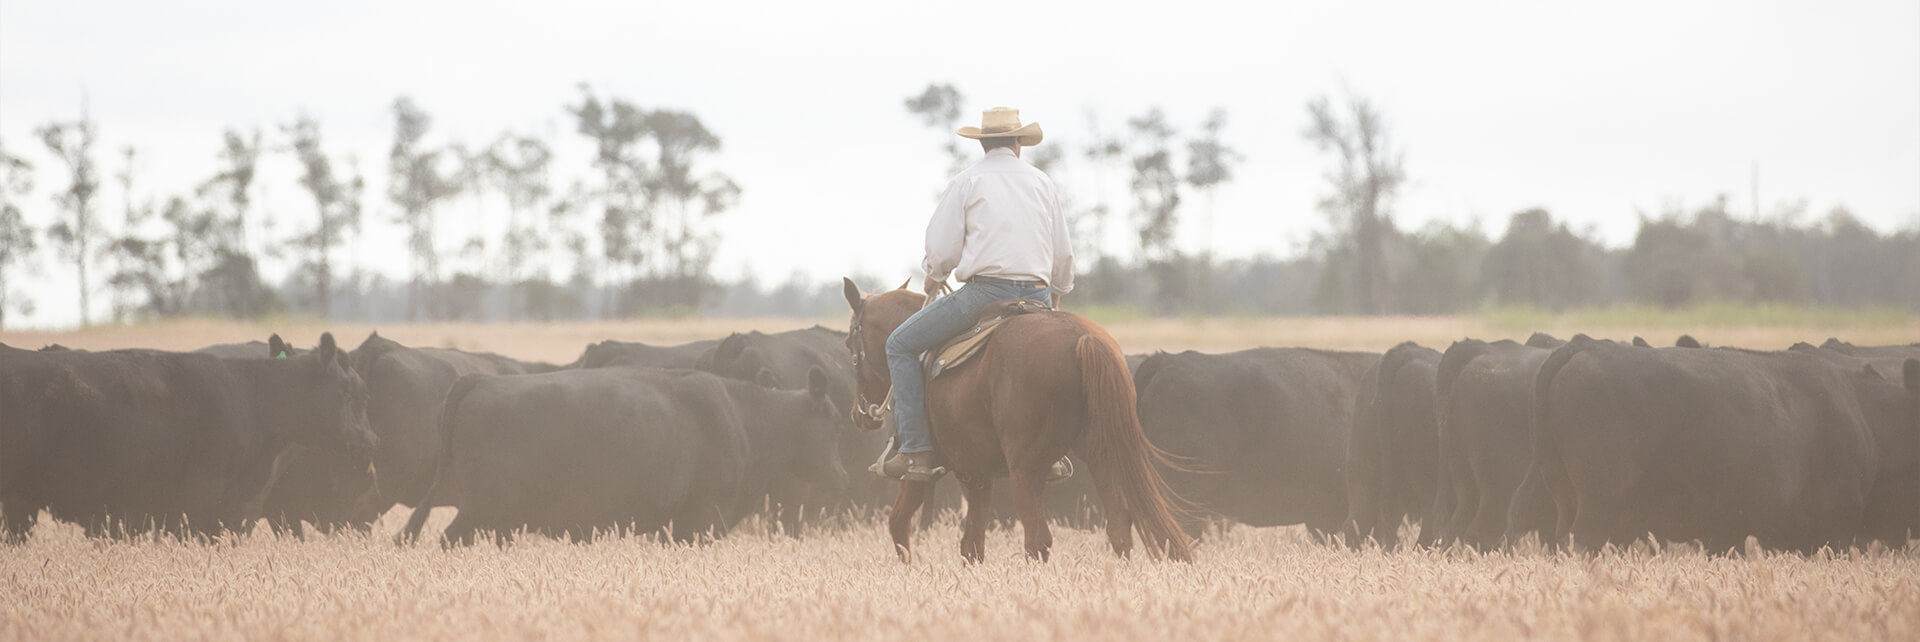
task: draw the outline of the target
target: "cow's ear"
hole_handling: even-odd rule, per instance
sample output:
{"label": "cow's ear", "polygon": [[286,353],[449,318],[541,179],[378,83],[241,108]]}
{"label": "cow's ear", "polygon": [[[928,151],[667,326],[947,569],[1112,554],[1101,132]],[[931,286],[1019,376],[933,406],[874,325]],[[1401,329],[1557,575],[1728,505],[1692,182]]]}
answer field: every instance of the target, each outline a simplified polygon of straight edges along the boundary
{"label": "cow's ear", "polygon": [[268,344],[268,358],[282,358],[286,356],[289,349],[287,345],[279,335],[276,333],[271,335]]}
{"label": "cow's ear", "polygon": [[843,276],[843,293],[852,310],[858,311],[863,307],[864,296],[856,284],[849,278]]}
{"label": "cow's ear", "polygon": [[808,377],[807,389],[811,397],[817,402],[826,399],[828,383],[826,374],[824,370],[818,367],[815,367],[810,370]]}
{"label": "cow's ear", "polygon": [[1635,336],[1632,341],[1632,345],[1635,347],[1646,348],[1652,348],[1651,344],[1643,338],[1639,336]]}
{"label": "cow's ear", "polygon": [[757,372],[754,380],[757,385],[763,388],[774,389],[778,389],[778,382],[771,370],[763,367]]}
{"label": "cow's ear", "polygon": [[1702,348],[1703,346],[1697,339],[1688,334],[1683,334],[1676,338],[1675,347],[1694,349]]}
{"label": "cow's ear", "polygon": [[330,363],[335,360],[339,351],[336,343],[330,332],[324,332],[320,339],[319,345],[316,349],[323,363]]}
{"label": "cow's ear", "polygon": [[906,280],[896,289],[899,290],[906,290],[911,283],[912,280],[911,277]]}

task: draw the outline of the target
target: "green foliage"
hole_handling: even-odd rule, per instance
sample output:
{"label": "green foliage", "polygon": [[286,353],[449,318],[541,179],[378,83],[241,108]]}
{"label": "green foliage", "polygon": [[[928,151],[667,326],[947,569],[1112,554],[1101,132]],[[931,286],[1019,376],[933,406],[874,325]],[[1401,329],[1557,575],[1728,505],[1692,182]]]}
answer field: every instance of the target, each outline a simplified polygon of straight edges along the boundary
{"label": "green foliage", "polygon": [[1514,214],[1503,237],[1487,251],[1478,276],[1496,303],[1506,305],[1534,305],[1556,310],[1588,305],[1600,300],[1602,286],[1600,262],[1604,257],[1604,249],[1569,230],[1564,223],[1555,223],[1547,210],[1535,208]]}

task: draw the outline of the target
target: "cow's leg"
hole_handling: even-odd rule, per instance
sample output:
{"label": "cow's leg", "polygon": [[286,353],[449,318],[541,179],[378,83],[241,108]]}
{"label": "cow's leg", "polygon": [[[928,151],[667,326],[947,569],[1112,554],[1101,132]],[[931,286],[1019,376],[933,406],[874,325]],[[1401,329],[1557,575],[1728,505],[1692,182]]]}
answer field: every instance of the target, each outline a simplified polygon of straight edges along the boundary
{"label": "cow's leg", "polygon": [[1011,472],[1011,487],[1015,509],[1023,528],[1026,552],[1029,558],[1045,561],[1049,558],[1052,538],[1045,516],[1043,498],[1047,469],[1043,466],[1040,470],[1016,469]]}
{"label": "cow's leg", "polygon": [[961,555],[968,562],[976,563],[985,561],[984,542],[990,519],[992,498],[992,478],[982,477],[978,479],[961,481],[966,503],[966,513],[963,527],[964,531],[960,544]]}
{"label": "cow's leg", "polygon": [[477,516],[477,512],[468,508],[462,508],[443,531],[442,539],[443,547],[459,546],[464,547],[470,546],[474,543],[475,534],[479,527]]}
{"label": "cow's leg", "polygon": [[896,552],[902,562],[911,562],[911,540],[914,516],[925,501],[932,488],[932,482],[902,482],[900,492],[889,520],[889,528]]}

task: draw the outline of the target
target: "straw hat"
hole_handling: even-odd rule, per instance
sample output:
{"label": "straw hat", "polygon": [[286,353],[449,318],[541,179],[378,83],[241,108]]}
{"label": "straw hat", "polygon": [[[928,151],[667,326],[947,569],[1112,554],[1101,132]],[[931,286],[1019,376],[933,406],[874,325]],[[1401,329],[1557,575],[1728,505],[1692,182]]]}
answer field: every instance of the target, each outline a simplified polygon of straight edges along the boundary
{"label": "straw hat", "polygon": [[1017,137],[1019,146],[1035,146],[1043,140],[1043,131],[1038,123],[1030,123],[1022,125],[1017,108],[996,107],[983,112],[982,127],[963,127],[957,130],[958,135],[971,139]]}

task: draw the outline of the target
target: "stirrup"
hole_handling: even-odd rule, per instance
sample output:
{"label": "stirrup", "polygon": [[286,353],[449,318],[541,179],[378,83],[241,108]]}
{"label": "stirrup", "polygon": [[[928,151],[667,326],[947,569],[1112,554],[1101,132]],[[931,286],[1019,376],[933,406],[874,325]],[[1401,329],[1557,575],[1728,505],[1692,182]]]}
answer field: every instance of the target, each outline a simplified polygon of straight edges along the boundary
{"label": "stirrup", "polygon": [[1072,478],[1076,472],[1072,460],[1066,457],[1062,457],[1049,467],[1049,474],[1046,481],[1049,483],[1059,482]]}

